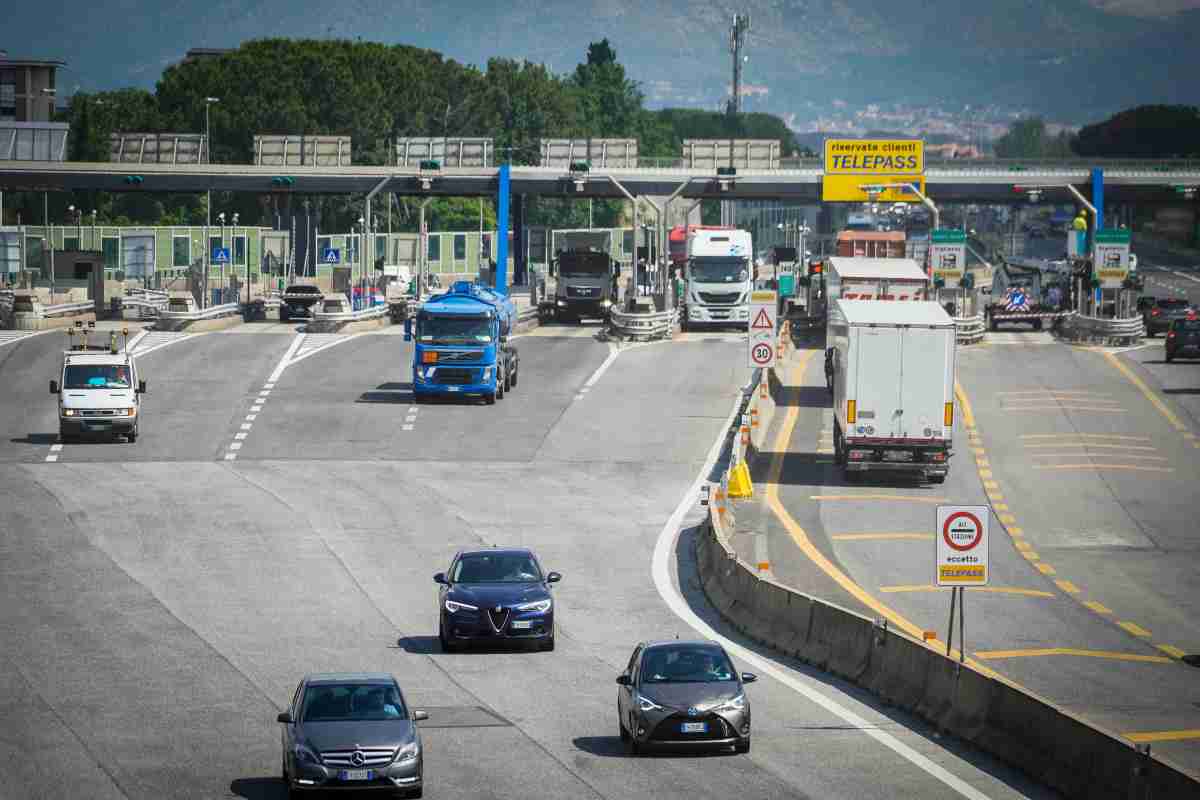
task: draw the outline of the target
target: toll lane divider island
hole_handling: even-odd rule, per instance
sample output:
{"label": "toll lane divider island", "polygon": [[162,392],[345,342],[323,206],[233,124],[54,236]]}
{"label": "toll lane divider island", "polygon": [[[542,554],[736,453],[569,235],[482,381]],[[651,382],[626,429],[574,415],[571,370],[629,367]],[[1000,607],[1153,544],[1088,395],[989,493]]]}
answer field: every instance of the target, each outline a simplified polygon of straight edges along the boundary
{"label": "toll lane divider island", "polygon": [[716,610],[740,632],[786,656],[793,657],[856,683],[884,701],[914,714],[1018,768],[1067,797],[1083,800],[1126,800],[1130,797],[1200,797],[1200,778],[1072,714],[983,668],[941,652],[939,641],[927,642],[834,604],[779,584],[739,557],[729,542],[734,522],[728,503],[731,473],[742,463],[754,464],[763,457],[767,431],[786,389],[770,369],[757,373],[757,388],[747,397],[727,440],[728,466],[720,482],[707,493],[708,513],[705,525],[696,540],[696,563],[702,589]]}

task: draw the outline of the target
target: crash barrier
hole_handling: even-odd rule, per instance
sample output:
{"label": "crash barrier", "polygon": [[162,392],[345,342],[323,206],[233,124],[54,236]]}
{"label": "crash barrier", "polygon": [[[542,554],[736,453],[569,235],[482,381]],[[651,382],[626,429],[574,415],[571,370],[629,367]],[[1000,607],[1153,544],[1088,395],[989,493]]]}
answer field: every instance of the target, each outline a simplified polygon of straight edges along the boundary
{"label": "crash barrier", "polygon": [[1055,334],[1064,340],[1111,346],[1125,346],[1138,344],[1145,334],[1144,322],[1141,316],[1121,319],[1088,317],[1074,313],[1063,316],[1053,329]]}
{"label": "crash barrier", "polygon": [[306,326],[306,331],[311,333],[328,332],[335,332],[350,324],[387,319],[391,312],[389,305],[384,304],[354,311],[336,312],[315,311],[312,319]]}
{"label": "crash barrier", "polygon": [[181,330],[201,324],[207,326],[212,322],[241,315],[242,309],[240,303],[228,303],[204,309],[199,309],[187,311],[159,311],[154,328],[158,330],[171,331]]}
{"label": "crash barrier", "polygon": [[672,335],[678,318],[678,309],[645,313],[626,312],[614,307],[609,312],[609,326],[610,332],[623,338],[634,339],[648,339],[665,338]]}
{"label": "crash barrier", "polygon": [[986,325],[982,314],[964,318],[954,317],[956,331],[956,340],[958,344],[974,344],[982,340],[986,332]]}
{"label": "crash barrier", "polygon": [[47,318],[91,312],[95,310],[95,304],[93,300],[74,303],[69,303],[47,306],[43,306],[41,313],[42,317]]}

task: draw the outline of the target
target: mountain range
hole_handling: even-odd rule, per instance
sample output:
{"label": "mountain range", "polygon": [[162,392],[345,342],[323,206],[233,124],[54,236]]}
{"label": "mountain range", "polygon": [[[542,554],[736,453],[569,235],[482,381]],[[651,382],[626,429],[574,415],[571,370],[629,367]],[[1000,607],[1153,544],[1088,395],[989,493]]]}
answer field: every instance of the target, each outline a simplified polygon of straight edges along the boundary
{"label": "mountain range", "polygon": [[729,30],[734,12],[750,15],[743,78],[744,108],[775,113],[799,128],[834,109],[861,109],[871,104],[904,108],[986,109],[997,114],[1037,113],[1052,121],[1075,124],[1097,121],[1122,108],[1149,103],[1200,104],[1200,9],[1198,0],[983,0],[968,5],[954,0],[926,0],[906,5],[884,0],[745,0],[738,4],[675,0],[509,0],[505,3],[456,0],[348,0],[338,3],[297,0],[215,0],[204,5],[175,0],[95,0],[62,9],[20,3],[8,13],[1,47],[15,57],[63,58],[69,66],[60,76],[60,97],[77,87],[87,90],[153,85],[163,69],[193,47],[234,47],[245,39],[268,37],[363,39],[428,47],[458,61],[480,65],[497,56],[529,59],[563,74],[584,58],[588,42],[608,37],[630,77],[640,82],[649,106],[721,107],[730,90]]}

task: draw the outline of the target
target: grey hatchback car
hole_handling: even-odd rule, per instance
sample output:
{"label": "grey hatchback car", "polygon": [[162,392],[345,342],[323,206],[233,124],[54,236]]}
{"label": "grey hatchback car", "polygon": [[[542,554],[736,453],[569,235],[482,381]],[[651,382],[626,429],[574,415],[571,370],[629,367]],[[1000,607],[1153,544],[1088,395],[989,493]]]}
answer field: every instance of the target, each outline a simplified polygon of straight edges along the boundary
{"label": "grey hatchback car", "polygon": [[384,673],[329,673],[308,675],[299,683],[288,709],[277,716],[282,726],[282,774],[291,797],[308,790],[347,789],[388,791],[410,797],[421,797],[423,790],[423,758],[421,740],[415,721],[427,719],[426,712],[409,710],[395,676]]}
{"label": "grey hatchback car", "polygon": [[749,701],[743,686],[758,679],[751,673],[737,674],[725,649],[715,642],[671,640],[638,644],[624,672],[616,680],[618,687],[617,707],[620,737],[634,755],[648,748],[733,748],[741,754],[750,750],[751,717]]}

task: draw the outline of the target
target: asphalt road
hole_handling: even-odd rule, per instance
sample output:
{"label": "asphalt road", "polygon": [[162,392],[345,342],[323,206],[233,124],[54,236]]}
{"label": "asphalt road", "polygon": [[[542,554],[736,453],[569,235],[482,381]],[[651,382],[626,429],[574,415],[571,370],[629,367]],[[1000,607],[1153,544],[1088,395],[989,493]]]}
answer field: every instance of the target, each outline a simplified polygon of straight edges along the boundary
{"label": "asphalt road", "polygon": [[[50,463],[54,401],[45,391],[62,347],[53,333],[0,345],[0,420],[0,676],[0,755],[8,767],[1,795],[25,798],[283,797],[276,713],[308,670],[386,670],[397,674],[413,706],[431,712],[425,725],[427,797],[770,797],[859,798],[1046,797],[1047,793],[977,753],[960,748],[819,673],[783,662],[750,689],[757,735],[750,756],[628,758],[616,737],[614,680],[637,640],[696,633],[663,599],[681,591],[694,614],[714,619],[695,591],[686,536],[698,510],[685,501],[748,373],[742,344],[717,338],[613,350],[585,328],[548,328],[518,340],[523,365],[518,389],[494,406],[454,403],[408,404],[403,338],[388,334],[300,340],[288,326],[249,327],[166,342],[142,358],[150,390],[138,443],[68,445]],[[556,590],[560,641],[554,653],[497,652],[442,654],[437,645],[433,573],[445,568],[456,548],[492,544],[533,545],[547,566],[566,575]],[[661,540],[668,550],[668,579],[657,582],[650,563]],[[672,548],[677,506],[683,509],[684,544]]]}

